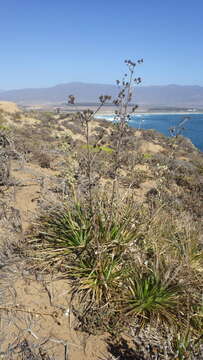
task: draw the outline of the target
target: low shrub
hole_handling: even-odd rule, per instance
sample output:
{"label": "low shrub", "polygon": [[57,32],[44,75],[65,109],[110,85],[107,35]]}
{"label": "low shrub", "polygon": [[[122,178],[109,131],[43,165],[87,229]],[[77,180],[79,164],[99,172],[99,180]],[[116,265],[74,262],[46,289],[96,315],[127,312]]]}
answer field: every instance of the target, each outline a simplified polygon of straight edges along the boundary
{"label": "low shrub", "polygon": [[33,160],[38,162],[37,163],[41,166],[39,167],[46,168],[50,168],[51,164],[51,159],[50,155],[45,152],[43,152],[37,151],[33,153],[32,161]]}
{"label": "low shrub", "polygon": [[6,151],[0,150],[0,186],[7,185],[10,177],[10,163],[8,153]]}

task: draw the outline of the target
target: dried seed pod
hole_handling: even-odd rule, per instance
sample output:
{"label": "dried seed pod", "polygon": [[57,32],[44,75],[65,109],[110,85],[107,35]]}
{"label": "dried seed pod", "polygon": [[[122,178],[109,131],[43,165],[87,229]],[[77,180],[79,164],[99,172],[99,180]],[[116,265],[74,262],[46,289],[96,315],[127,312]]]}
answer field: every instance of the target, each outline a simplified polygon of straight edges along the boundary
{"label": "dried seed pod", "polygon": [[72,104],[72,106],[75,102],[75,96],[73,95],[69,95],[68,98],[68,104]]}

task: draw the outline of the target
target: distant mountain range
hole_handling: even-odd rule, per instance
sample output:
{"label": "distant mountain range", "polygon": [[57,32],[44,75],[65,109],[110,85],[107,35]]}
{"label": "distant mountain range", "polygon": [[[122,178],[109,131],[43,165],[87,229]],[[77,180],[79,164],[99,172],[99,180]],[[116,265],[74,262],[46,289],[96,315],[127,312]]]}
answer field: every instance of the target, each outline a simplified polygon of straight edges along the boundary
{"label": "distant mountain range", "polygon": [[[32,88],[6,91],[0,90],[0,101],[12,101],[22,105],[45,104],[58,104],[67,102],[68,95],[73,95],[76,97],[76,101],[80,103],[93,103],[97,102],[100,95],[107,94],[115,98],[118,92],[117,86],[105,84],[93,84],[89,83],[71,82],[73,83],[61,84],[47,88]],[[203,106],[203,87],[198,86],[165,85],[167,86],[140,86],[135,89],[135,93],[134,100],[137,104],[145,106],[178,106],[183,107],[192,106],[194,107]]]}

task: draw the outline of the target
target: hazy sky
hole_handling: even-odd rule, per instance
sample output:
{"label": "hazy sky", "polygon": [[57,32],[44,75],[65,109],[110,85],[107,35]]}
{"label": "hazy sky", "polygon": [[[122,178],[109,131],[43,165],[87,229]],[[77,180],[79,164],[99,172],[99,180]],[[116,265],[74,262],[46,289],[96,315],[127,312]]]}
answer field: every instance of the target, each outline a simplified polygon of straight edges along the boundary
{"label": "hazy sky", "polygon": [[126,57],[135,60],[143,57],[145,62],[137,70],[137,75],[142,76],[144,85],[157,84],[196,84],[203,85],[203,0],[79,0],[0,0],[0,89],[46,86],[73,81],[112,83],[126,70],[123,61]]}

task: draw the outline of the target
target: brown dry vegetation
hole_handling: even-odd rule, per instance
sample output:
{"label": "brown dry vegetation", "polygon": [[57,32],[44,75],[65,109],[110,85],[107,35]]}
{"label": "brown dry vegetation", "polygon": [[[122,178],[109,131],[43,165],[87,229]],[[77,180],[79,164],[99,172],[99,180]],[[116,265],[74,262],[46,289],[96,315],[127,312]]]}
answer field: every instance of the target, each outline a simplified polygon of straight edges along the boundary
{"label": "brown dry vegetation", "polygon": [[[111,210],[110,195],[114,178],[113,171],[117,134],[115,125],[102,121],[93,121],[90,125],[90,149],[95,158],[92,174],[92,188],[94,214],[90,214],[88,206],[87,149],[84,133],[79,120],[74,115],[31,112],[9,112],[4,109],[0,113],[0,283],[0,322],[1,326],[0,353],[3,359],[93,359],[202,359],[202,339],[203,229],[203,155],[185,137],[167,138],[154,131],[127,129],[123,138],[114,203]],[[114,216],[110,223],[108,214],[112,211]]]}

